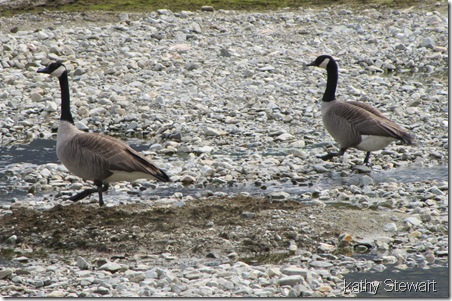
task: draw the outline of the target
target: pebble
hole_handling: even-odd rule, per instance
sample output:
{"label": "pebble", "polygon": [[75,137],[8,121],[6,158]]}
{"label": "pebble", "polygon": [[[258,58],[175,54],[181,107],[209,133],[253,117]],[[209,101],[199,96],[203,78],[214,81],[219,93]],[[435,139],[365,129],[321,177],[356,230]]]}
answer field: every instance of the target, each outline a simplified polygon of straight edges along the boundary
{"label": "pebble", "polygon": [[0,279],[3,279],[9,277],[11,274],[12,276],[13,270],[9,269],[5,268],[7,269],[4,269],[0,270]]}
{"label": "pebble", "polygon": [[389,223],[384,226],[384,231],[389,232],[396,232],[397,230],[397,225],[394,223]]}
{"label": "pebble", "polygon": [[108,262],[98,268],[101,270],[105,270],[114,273],[118,271],[123,269],[123,266],[117,263],[113,262]]}
{"label": "pebble", "polygon": [[76,261],[77,266],[82,270],[90,270],[91,268],[90,264],[82,257],[81,256],[77,256]]}

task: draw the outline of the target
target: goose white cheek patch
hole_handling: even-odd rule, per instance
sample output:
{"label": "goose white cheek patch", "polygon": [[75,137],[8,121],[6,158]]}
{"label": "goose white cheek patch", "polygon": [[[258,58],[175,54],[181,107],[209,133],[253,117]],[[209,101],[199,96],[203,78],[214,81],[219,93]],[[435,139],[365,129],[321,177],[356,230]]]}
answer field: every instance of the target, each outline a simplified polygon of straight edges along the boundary
{"label": "goose white cheek patch", "polygon": [[66,68],[63,66],[61,66],[55,70],[51,73],[52,76],[59,77],[63,74],[64,71],[66,71]]}
{"label": "goose white cheek patch", "polygon": [[320,67],[326,69],[327,66],[330,60],[331,59],[326,58],[326,60],[325,58],[319,66]]}

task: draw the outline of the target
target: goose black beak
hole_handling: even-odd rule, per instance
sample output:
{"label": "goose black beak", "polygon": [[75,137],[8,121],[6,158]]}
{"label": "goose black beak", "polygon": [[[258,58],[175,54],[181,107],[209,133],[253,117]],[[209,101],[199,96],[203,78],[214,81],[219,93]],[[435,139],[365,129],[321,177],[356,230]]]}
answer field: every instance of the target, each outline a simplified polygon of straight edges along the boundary
{"label": "goose black beak", "polygon": [[37,73],[49,73],[48,68],[46,67],[42,67],[44,68],[39,68],[37,71]]}
{"label": "goose black beak", "polygon": [[306,64],[304,65],[307,66],[316,66],[315,61],[314,62]]}

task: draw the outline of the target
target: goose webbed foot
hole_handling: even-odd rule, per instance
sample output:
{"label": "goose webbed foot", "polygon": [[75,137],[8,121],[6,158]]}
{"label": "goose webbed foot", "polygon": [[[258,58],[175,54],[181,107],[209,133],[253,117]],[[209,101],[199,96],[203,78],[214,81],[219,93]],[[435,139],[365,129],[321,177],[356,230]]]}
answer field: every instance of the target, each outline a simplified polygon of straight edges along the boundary
{"label": "goose webbed foot", "polygon": [[77,194],[68,199],[75,202],[85,198],[93,193],[97,192],[99,190],[96,188],[90,188],[92,189],[88,189],[84,190]]}
{"label": "goose webbed foot", "polygon": [[96,181],[95,182],[96,188],[92,188],[86,189],[68,199],[75,202],[85,198],[93,193],[98,192],[99,198],[99,204],[100,206],[104,206],[103,196],[102,193],[108,190],[109,186],[108,184],[103,184],[102,182]]}
{"label": "goose webbed foot", "polygon": [[341,149],[337,152],[334,152],[326,154],[326,155],[318,156],[316,157],[325,161],[329,160],[335,157],[341,156],[345,153],[346,149]]}

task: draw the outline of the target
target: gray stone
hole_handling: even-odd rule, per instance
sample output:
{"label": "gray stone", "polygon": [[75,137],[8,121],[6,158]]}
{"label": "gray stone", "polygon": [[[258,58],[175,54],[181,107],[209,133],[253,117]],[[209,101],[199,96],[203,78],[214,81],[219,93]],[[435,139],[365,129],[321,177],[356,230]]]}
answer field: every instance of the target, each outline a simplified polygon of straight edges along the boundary
{"label": "gray stone", "polygon": [[396,232],[397,230],[397,225],[394,223],[389,223],[385,225],[383,229],[386,232]]}
{"label": "gray stone", "polygon": [[1,270],[0,271],[0,279],[4,279],[10,276],[11,274],[12,276],[13,270],[11,269],[6,268]]}
{"label": "gray stone", "polygon": [[82,257],[81,256],[77,256],[76,261],[76,265],[82,270],[89,270],[91,269],[91,265]]}
{"label": "gray stone", "polygon": [[280,272],[286,275],[300,275],[304,277],[306,277],[308,270],[307,269],[296,266],[290,266],[283,268],[279,271],[282,271]]}
{"label": "gray stone", "polygon": [[117,272],[121,270],[124,270],[124,267],[120,264],[113,262],[108,262],[103,265],[99,267],[99,270],[105,270],[113,273]]}
{"label": "gray stone", "polygon": [[433,49],[436,45],[432,38],[428,37],[426,37],[420,42],[419,46],[422,47],[424,47]]}
{"label": "gray stone", "polygon": [[303,277],[299,275],[292,275],[288,276],[284,276],[279,279],[278,282],[279,285],[284,286],[284,285],[293,286],[302,282],[303,281]]}

